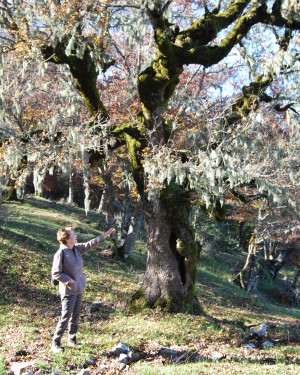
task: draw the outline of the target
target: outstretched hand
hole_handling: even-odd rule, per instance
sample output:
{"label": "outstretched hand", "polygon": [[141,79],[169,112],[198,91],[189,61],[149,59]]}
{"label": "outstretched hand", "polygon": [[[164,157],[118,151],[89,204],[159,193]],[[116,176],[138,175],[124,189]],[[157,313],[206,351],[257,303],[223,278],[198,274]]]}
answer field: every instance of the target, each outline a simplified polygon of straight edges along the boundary
{"label": "outstretched hand", "polygon": [[111,228],[107,231],[107,235],[110,235],[115,233],[116,231],[116,229],[115,228]]}

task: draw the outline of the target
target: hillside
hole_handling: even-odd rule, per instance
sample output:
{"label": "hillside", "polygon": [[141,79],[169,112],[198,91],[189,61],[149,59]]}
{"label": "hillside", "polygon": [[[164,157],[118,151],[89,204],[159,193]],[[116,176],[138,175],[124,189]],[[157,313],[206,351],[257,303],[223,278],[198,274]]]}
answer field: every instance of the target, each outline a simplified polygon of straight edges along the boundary
{"label": "hillside", "polygon": [[[55,355],[49,350],[53,333],[60,313],[60,303],[57,288],[50,285],[50,273],[52,258],[57,248],[56,233],[59,228],[66,225],[72,225],[77,233],[80,242],[84,242],[105,231],[103,215],[90,211],[86,217],[83,209],[71,207],[34,197],[27,197],[24,203],[11,203],[0,206],[0,374],[9,374],[12,365],[35,362],[25,370],[37,374],[77,374],[84,368],[89,368],[91,374],[194,374],[296,374],[300,372],[299,348],[300,336],[300,315],[298,309],[278,305],[265,294],[249,295],[230,282],[231,272],[225,258],[232,262],[238,259],[238,254],[233,253],[213,257],[204,254],[199,258],[197,292],[203,311],[203,315],[179,314],[169,314],[163,311],[149,309],[135,314],[129,310],[127,302],[142,280],[147,255],[145,243],[141,240],[137,242],[133,257],[125,262],[113,260],[107,250],[108,241],[84,256],[88,287],[84,295],[82,317],[78,338],[82,346],[81,350],[68,348],[61,354]],[[132,363],[123,364],[118,361],[118,357],[112,350],[117,343],[127,344],[136,355]],[[261,342],[249,336],[250,327],[266,323],[269,329]],[[271,342],[273,347],[261,348],[263,342]],[[253,349],[250,344],[257,345]]]}

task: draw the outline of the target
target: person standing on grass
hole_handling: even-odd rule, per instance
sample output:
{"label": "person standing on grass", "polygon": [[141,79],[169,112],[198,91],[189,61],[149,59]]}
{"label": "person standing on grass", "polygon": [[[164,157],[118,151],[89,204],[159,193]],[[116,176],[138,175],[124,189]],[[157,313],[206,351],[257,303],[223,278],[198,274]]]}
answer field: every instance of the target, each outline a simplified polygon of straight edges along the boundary
{"label": "person standing on grass", "polygon": [[83,270],[83,262],[82,255],[94,248],[103,241],[110,235],[116,232],[115,228],[110,228],[107,232],[85,243],[77,243],[77,236],[74,232],[72,227],[67,227],[57,232],[57,238],[61,245],[59,249],[54,255],[52,269],[52,275],[55,280],[59,281],[59,290],[61,298],[61,315],[56,327],[51,348],[54,353],[62,352],[61,343],[62,336],[68,327],[68,345],[74,347],[77,345],[76,336],[81,308],[83,290],[86,288],[86,279]]}

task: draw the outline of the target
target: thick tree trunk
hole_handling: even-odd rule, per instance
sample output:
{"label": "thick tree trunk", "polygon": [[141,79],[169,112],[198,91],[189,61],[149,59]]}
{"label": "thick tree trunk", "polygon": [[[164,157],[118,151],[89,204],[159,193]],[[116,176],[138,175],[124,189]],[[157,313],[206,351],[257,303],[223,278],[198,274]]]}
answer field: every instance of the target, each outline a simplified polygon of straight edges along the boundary
{"label": "thick tree trunk", "polygon": [[147,267],[143,283],[143,288],[147,299],[150,305],[165,304],[171,303],[171,297],[178,299],[177,303],[182,301],[182,297],[186,298],[192,285],[192,278],[186,271],[184,263],[184,259],[176,250],[176,237],[167,221],[165,213],[156,211],[154,215],[146,214],[146,226],[148,237],[148,250]]}
{"label": "thick tree trunk", "polygon": [[151,205],[145,204],[144,209],[147,235],[148,255],[146,269],[142,287],[143,292],[134,296],[133,303],[138,306],[140,297],[144,298],[149,306],[158,306],[172,312],[185,311],[196,312],[200,312],[200,310],[195,291],[196,273],[196,266],[199,253],[199,247],[195,240],[193,231],[189,224],[189,203],[178,197],[172,196],[169,193],[155,198],[151,201]]}

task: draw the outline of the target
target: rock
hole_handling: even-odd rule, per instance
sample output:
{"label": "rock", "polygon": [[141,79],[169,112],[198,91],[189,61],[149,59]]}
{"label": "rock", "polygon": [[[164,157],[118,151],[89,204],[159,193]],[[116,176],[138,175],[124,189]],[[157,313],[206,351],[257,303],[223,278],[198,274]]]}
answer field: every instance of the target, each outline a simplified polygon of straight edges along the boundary
{"label": "rock", "polygon": [[250,335],[260,337],[264,337],[267,331],[267,327],[268,327],[266,323],[265,323],[258,326],[258,329],[251,328],[249,332]]}
{"label": "rock", "polygon": [[13,374],[16,375],[24,374],[27,368],[34,365],[35,362],[33,361],[29,362],[24,362],[20,363],[18,362],[12,364],[10,369]]}
{"label": "rock", "polygon": [[122,353],[127,355],[131,350],[129,346],[127,344],[123,343],[117,343],[114,348],[110,351],[110,354],[116,356],[120,355]]}
{"label": "rock", "polygon": [[215,352],[211,354],[211,356],[213,360],[218,361],[221,359],[225,358],[226,356],[223,354],[219,352]]}
{"label": "rock", "polygon": [[130,351],[128,354],[128,356],[130,363],[135,362],[140,360],[141,356],[137,353]]}
{"label": "rock", "polygon": [[99,306],[97,307],[102,308],[103,306],[104,305],[100,302],[97,302],[95,301],[91,304],[94,306]]}
{"label": "rock", "polygon": [[212,358],[212,359],[218,361],[216,360],[220,360],[226,357],[225,355],[219,352],[215,352],[211,354]]}
{"label": "rock", "polygon": [[97,305],[93,305],[91,306],[87,306],[85,307],[85,311],[88,313],[92,313],[100,311],[100,307]]}
{"label": "rock", "polygon": [[274,343],[270,341],[267,341],[263,343],[262,346],[263,349],[268,348],[272,348],[276,345]]}
{"label": "rock", "polygon": [[88,360],[87,360],[84,365],[83,367],[94,366],[96,362],[92,359]]}
{"label": "rock", "polygon": [[173,358],[171,357],[175,357],[179,354],[178,353],[176,350],[172,349],[167,349],[163,348],[165,349],[161,349],[158,354],[164,357]]}
{"label": "rock", "polygon": [[127,364],[129,363],[129,356],[128,358],[127,354],[123,353],[121,353],[119,357],[119,360],[118,361],[122,363]]}

